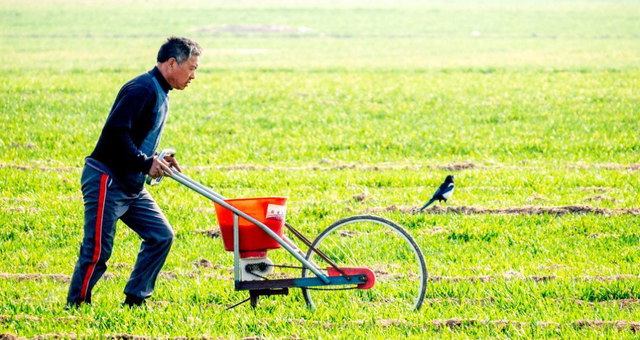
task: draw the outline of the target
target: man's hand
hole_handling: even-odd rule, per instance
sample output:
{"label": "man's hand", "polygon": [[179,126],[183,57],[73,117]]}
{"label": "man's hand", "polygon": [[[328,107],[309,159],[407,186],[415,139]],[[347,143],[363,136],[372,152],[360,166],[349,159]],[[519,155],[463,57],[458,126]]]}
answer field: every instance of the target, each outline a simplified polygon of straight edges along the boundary
{"label": "man's hand", "polygon": [[164,158],[164,159],[168,164],[171,168],[172,167],[179,171],[178,172],[182,173],[182,170],[177,161],[175,157],[175,155],[166,155]]}
{"label": "man's hand", "polygon": [[165,173],[170,176],[174,175],[173,174],[169,167],[169,163],[168,163],[164,160],[160,160],[156,157],[154,157],[153,163],[150,169],[148,174],[154,179],[161,177],[165,175]]}

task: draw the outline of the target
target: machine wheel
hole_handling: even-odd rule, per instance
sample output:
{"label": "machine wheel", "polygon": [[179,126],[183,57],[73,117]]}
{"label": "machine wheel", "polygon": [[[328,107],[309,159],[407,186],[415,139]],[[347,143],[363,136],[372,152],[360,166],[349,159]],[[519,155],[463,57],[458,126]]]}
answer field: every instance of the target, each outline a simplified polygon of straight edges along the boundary
{"label": "machine wheel", "polygon": [[[335,286],[308,288],[302,288],[304,299],[310,307],[336,306],[338,300],[350,301],[348,305],[378,309],[411,309],[418,310],[422,305],[426,291],[428,273],[423,255],[417,244],[407,231],[396,223],[380,217],[363,215],[350,217],[336,221],[316,237],[311,246],[323,252],[340,267],[349,267],[368,268],[375,273],[375,285],[370,289],[344,289],[356,287]],[[326,272],[329,265],[310,249],[305,258],[315,263]],[[316,276],[305,267],[302,271],[302,277]]]}

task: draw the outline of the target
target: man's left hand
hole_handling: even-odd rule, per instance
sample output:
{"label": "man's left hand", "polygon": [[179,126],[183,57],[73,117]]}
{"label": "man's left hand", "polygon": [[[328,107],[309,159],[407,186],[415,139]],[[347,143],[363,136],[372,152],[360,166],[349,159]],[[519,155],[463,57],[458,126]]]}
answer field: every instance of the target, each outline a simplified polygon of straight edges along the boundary
{"label": "man's left hand", "polygon": [[170,167],[175,168],[178,172],[182,173],[182,170],[177,161],[174,155],[166,155],[164,158],[164,160],[168,163]]}

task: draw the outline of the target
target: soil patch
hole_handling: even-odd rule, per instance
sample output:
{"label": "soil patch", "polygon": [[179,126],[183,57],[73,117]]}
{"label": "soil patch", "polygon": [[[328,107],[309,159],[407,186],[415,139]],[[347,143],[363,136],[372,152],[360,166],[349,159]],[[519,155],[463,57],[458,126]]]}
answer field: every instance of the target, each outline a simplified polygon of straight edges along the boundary
{"label": "soil patch", "polygon": [[211,238],[216,238],[220,237],[221,233],[220,234],[220,229],[209,229],[211,230],[206,230],[196,231],[201,234],[202,234]]}
{"label": "soil patch", "polygon": [[[468,162],[452,163],[436,165],[426,164],[386,164],[370,165],[348,164],[337,164],[321,160],[319,165],[315,165],[291,167],[277,167],[247,164],[220,166],[192,166],[188,169],[195,171],[220,170],[235,171],[235,170],[258,171],[310,171],[358,170],[370,171],[393,170],[436,170],[459,171],[470,169],[503,169],[507,168],[535,170],[536,169],[543,169],[543,167],[529,167],[505,165],[485,165]],[[566,165],[565,168],[572,169],[590,169],[623,170],[640,171],[640,164],[594,164],[590,165]],[[80,171],[82,167],[62,167],[38,166],[11,164],[0,163],[0,168],[9,168],[28,171],[36,170],[68,172],[75,171]],[[613,188],[597,187],[583,187],[577,189],[586,191],[590,190],[602,192],[611,190]]]}
{"label": "soil patch", "polygon": [[106,272],[102,277],[101,279],[107,280],[111,280],[117,277],[121,277],[122,276],[114,273],[108,272]]}
{"label": "soil patch", "polygon": [[636,279],[640,278],[640,276],[636,275],[622,274],[623,275],[601,276],[598,275],[594,276],[581,276],[576,278],[577,280],[594,281],[601,281],[605,282],[612,281],[616,281],[625,280]]}
{"label": "soil patch", "polygon": [[351,198],[351,200],[358,202],[362,202],[367,198],[366,194],[362,193],[354,195]]}
{"label": "soil patch", "polygon": [[[537,282],[544,282],[554,280],[597,281],[608,282],[627,280],[635,280],[640,279],[640,276],[636,275],[625,274],[606,276],[595,275],[593,276],[559,277],[555,275],[535,275],[525,276],[518,272],[508,272],[498,275],[453,276],[444,276],[432,275],[428,276],[428,280],[432,282],[461,282],[465,281],[478,282],[525,280]],[[20,274],[0,273],[0,279],[23,281],[35,281],[52,280],[66,283],[70,283],[70,276],[62,274]],[[168,280],[183,278],[192,278],[202,274],[200,271],[196,270],[185,274],[179,274],[174,271],[164,271],[160,272],[159,276]],[[194,266],[219,270],[226,273],[233,273],[233,267],[224,266],[217,264],[213,264],[206,259],[202,259],[193,263]],[[379,280],[392,280],[400,274],[390,273],[382,268],[373,268],[373,270]],[[101,279],[107,280],[111,279],[128,277],[128,275],[124,275],[106,272]],[[233,278],[217,273],[204,273],[204,278],[225,279]],[[412,277],[417,277],[417,275],[409,273],[401,278]]]}
{"label": "soil patch", "polygon": [[[444,328],[454,329],[458,328],[484,326],[491,326],[501,328],[509,326],[521,329],[534,326],[545,328],[554,328],[559,329],[564,327],[568,327],[580,329],[593,328],[603,328],[612,327],[622,331],[630,331],[636,333],[640,328],[640,322],[622,321],[607,321],[585,320],[578,320],[568,323],[562,324],[554,322],[548,322],[540,321],[535,323],[509,320],[485,320],[471,319],[452,318],[448,319],[437,319],[418,324],[410,323],[404,320],[390,319],[377,319],[376,324],[383,327],[402,326],[419,328],[427,326],[435,327],[439,329]],[[359,320],[348,321],[343,323],[300,320],[290,320],[301,325],[307,324],[319,326],[324,328],[347,327],[350,325],[366,325],[371,321]]]}
{"label": "soil patch", "polygon": [[426,231],[427,233],[432,235],[444,233],[448,233],[449,232],[445,229],[441,227],[435,227]]}
{"label": "soil patch", "polygon": [[124,263],[114,263],[110,265],[112,266],[111,267],[115,269],[123,268],[130,269],[132,268],[132,265]]}
{"label": "soil patch", "polygon": [[589,235],[588,234],[588,238],[598,239],[599,238],[609,237],[614,238],[618,238],[619,236],[618,234],[612,233],[593,233]]}
{"label": "soil patch", "polygon": [[207,268],[211,268],[213,267],[212,263],[208,260],[204,258],[200,259],[200,260],[193,263],[193,266],[197,268],[200,267]]}
{"label": "soil patch", "polygon": [[[78,335],[74,333],[51,333],[42,335],[38,335],[32,338],[27,338],[8,333],[2,333],[0,336],[0,340],[33,340],[56,339],[95,339],[118,340],[215,340],[224,340],[224,338],[218,337],[212,337],[207,335],[203,335],[194,337],[160,337],[160,338],[136,335],[129,334],[125,333],[112,335],[106,335],[102,337],[97,337],[94,335]],[[264,340],[264,338],[256,337],[248,337],[242,338],[239,340]],[[296,337],[290,337],[291,340],[300,339]]]}
{"label": "soil patch", "polygon": [[[347,170],[382,171],[383,170],[420,170],[424,169],[433,170],[439,170],[460,171],[475,168],[489,168],[489,167],[469,162],[463,162],[461,163],[452,163],[441,165],[423,165],[401,164],[357,165],[359,164],[338,164],[326,166],[318,166],[314,165],[294,167],[276,167],[257,165],[252,165],[248,164],[242,165],[216,166],[192,166],[190,169],[202,171],[209,170],[227,170],[231,171],[236,170],[267,171],[324,171]],[[333,162],[321,161],[320,164],[333,164]]]}
{"label": "soil patch", "polygon": [[[12,319],[19,321],[29,321],[36,322],[45,319],[40,317],[28,315],[12,315],[14,316],[6,315],[0,315],[0,323],[5,323]],[[67,316],[63,317],[57,317],[51,318],[57,322],[72,321],[76,321],[80,319],[79,317],[75,316]]]}
{"label": "soil patch", "polygon": [[361,235],[361,232],[354,230],[340,230],[339,232],[338,230],[338,235],[342,237],[351,237]]}
{"label": "soil patch", "polygon": [[[629,308],[634,306],[640,304],[640,299],[621,299],[617,300],[611,300],[606,302],[611,303],[618,305],[621,309],[624,308]],[[601,304],[605,303],[605,301],[599,303],[601,303]]]}
{"label": "soil patch", "polygon": [[[428,276],[428,280],[432,282],[461,282],[465,281],[478,282],[525,280],[537,282],[544,282],[559,279],[581,281],[593,281],[610,282],[624,280],[633,280],[640,279],[640,276],[627,274],[604,276],[597,275],[593,276],[561,277],[554,275],[534,275],[526,276],[516,272],[509,272],[499,275],[452,276],[444,276],[432,275]],[[70,282],[70,276],[62,274],[18,274],[0,273],[0,279],[23,281],[35,281],[52,280],[64,283]],[[233,273],[233,267],[224,266],[217,264],[213,264],[206,259],[202,259],[193,263],[194,266],[220,270],[226,273]],[[184,274],[179,274],[174,271],[164,271],[160,272],[159,276],[168,280],[177,279],[183,277],[192,278],[202,274],[197,270]],[[379,280],[392,280],[399,275],[390,273],[382,268],[374,268],[373,270]],[[204,278],[225,279],[233,278],[217,273],[204,273]],[[107,280],[117,278],[128,277],[128,275],[124,275],[106,272],[101,279]],[[409,275],[412,277],[418,277],[414,274],[407,274],[402,276],[405,278]]]}
{"label": "soil patch", "polygon": [[477,165],[473,163],[469,162],[465,162],[461,163],[452,163],[442,166],[438,166],[439,169],[454,171],[458,171],[475,168],[477,167]]}
{"label": "soil patch", "polygon": [[469,281],[474,282],[488,282],[493,280],[496,278],[489,275],[481,276],[466,276],[462,277],[444,276],[440,276],[432,275],[428,277],[428,281],[435,282],[446,282],[444,281],[453,282]]}
{"label": "soil patch", "polygon": [[35,214],[39,212],[41,210],[36,208],[15,207],[8,207],[10,208],[5,208],[4,211],[10,213],[24,213],[26,212]]}
{"label": "soil patch", "polygon": [[614,188],[605,187],[601,187],[593,186],[591,187],[579,187],[578,190],[583,191],[590,191],[603,193],[609,191],[613,189]]}
{"label": "soil patch", "polygon": [[0,279],[8,279],[20,281],[37,281],[50,280],[59,281],[63,283],[67,283],[70,282],[70,276],[62,274],[20,274],[0,273]]}
{"label": "soil patch", "polygon": [[512,280],[528,280],[536,282],[544,282],[558,279],[562,279],[580,281],[598,281],[605,282],[640,279],[640,276],[623,274],[624,275],[602,276],[590,276],[568,277],[559,277],[555,275],[537,275],[525,276],[519,273],[508,272],[502,275],[490,275],[468,276],[439,276],[433,275],[428,277],[428,280],[434,282],[459,282],[463,281],[480,282],[486,282],[503,280],[507,281]]}
{"label": "soil patch", "polygon": [[589,328],[600,328],[611,327],[616,328],[621,331],[624,330],[628,330],[635,333],[640,329],[640,322],[620,321],[608,321],[586,320],[578,320],[573,322],[572,321],[572,326],[578,329]]}
{"label": "soil patch", "polygon": [[178,278],[178,274],[173,271],[161,271],[158,276],[166,279],[174,279]]}
{"label": "soil patch", "polygon": [[640,164],[613,164],[609,163],[607,164],[597,164],[593,165],[593,167],[605,169],[610,170],[631,170],[636,171],[640,170]]}
{"label": "soil patch", "polygon": [[590,164],[568,165],[567,168],[572,169],[591,169],[596,168],[594,169],[615,170],[628,170],[635,171],[640,170],[640,164],[627,164],[607,163],[602,164]]}
{"label": "soil patch", "polygon": [[494,208],[488,208],[469,206],[432,206],[418,213],[419,207],[391,205],[387,207],[376,207],[365,210],[366,213],[396,212],[396,211],[413,214],[417,213],[432,214],[463,214],[467,215],[482,214],[509,215],[550,215],[561,216],[571,214],[571,215],[590,214],[609,216],[614,215],[640,215],[640,208],[611,209],[595,207],[584,205],[550,206],[552,207],[542,206],[528,206],[516,207]]}
{"label": "soil patch", "polygon": [[602,195],[594,195],[596,196],[589,197],[585,199],[586,202],[599,201],[606,201],[615,202],[615,199]]}
{"label": "soil patch", "polygon": [[459,304],[460,303],[483,304],[490,304],[495,302],[495,298],[472,298],[468,299],[462,298],[464,299],[458,298],[433,298],[431,299],[425,299],[423,303],[430,304],[436,304],[446,302]]}
{"label": "soil patch", "polygon": [[11,202],[9,201],[18,202],[33,202],[34,200],[33,198],[27,197],[17,197],[15,198],[1,198],[1,201],[6,202]]}
{"label": "soil patch", "polygon": [[[640,299],[619,299],[599,301],[594,302],[577,299],[551,298],[547,300],[557,303],[568,303],[591,306],[591,307],[599,305],[617,305],[620,309],[633,307],[640,304]],[[471,304],[481,304],[486,305],[495,303],[499,301],[494,298],[460,298],[445,297],[441,298],[424,299],[424,303],[429,304],[439,304],[443,303],[464,304],[464,303]]]}
{"label": "soil patch", "polygon": [[18,142],[16,142],[12,144],[13,149],[14,148],[32,149],[38,148],[37,147],[37,145],[33,143],[28,143],[22,144]]}
{"label": "soil patch", "polygon": [[[224,338],[218,337],[212,337],[207,335],[203,335],[194,337],[162,337],[160,338],[136,335],[124,333],[112,335],[106,335],[101,337],[97,337],[94,335],[78,335],[75,333],[53,333],[38,335],[32,338],[21,337],[10,333],[0,333],[0,340],[34,340],[57,339],[94,339],[117,340],[215,340],[225,340]],[[244,337],[239,340],[263,340],[266,338],[254,337]],[[295,340],[300,338],[293,336],[285,339]]]}
{"label": "soil patch", "polygon": [[65,333],[67,334],[59,333],[51,333],[42,335],[38,335],[32,338],[19,337],[13,334],[3,333],[5,334],[0,334],[0,340],[6,339],[17,340],[34,340],[57,339],[79,339],[75,333]]}
{"label": "soil patch", "polygon": [[[610,304],[617,305],[620,309],[633,307],[636,305],[640,304],[640,299],[619,299],[599,301],[595,302],[591,301],[587,301],[576,299],[571,300],[571,302],[580,305],[585,305],[592,306]],[[562,302],[566,299],[551,299],[552,301],[557,302]]]}
{"label": "soil patch", "polygon": [[113,340],[143,340],[152,339],[152,338],[144,336],[133,335],[124,333],[122,334],[117,334],[105,337],[108,339]]}
{"label": "soil patch", "polygon": [[37,166],[20,165],[10,164],[4,164],[0,163],[0,168],[9,168],[19,170],[31,171],[36,170],[49,171],[68,172],[75,171],[79,171],[82,169],[78,167],[59,167]]}
{"label": "soil patch", "polygon": [[[25,281],[37,281],[52,280],[57,281],[63,283],[70,283],[71,275],[59,274],[45,274],[35,273],[31,274],[15,273],[0,273],[0,279],[8,280]],[[180,276],[173,271],[161,271],[159,276],[166,279],[176,279]],[[115,278],[128,277],[128,275],[124,275],[116,273],[106,272],[101,279],[104,280],[110,280]],[[214,269],[216,266],[213,266]]]}

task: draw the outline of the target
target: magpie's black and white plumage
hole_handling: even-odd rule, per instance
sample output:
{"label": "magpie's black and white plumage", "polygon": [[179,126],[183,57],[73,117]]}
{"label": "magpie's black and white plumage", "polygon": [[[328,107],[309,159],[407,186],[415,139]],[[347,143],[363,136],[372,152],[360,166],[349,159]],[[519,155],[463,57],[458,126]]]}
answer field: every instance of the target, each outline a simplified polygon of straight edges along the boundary
{"label": "magpie's black and white plumage", "polygon": [[434,202],[437,201],[446,201],[452,196],[454,189],[454,184],[453,175],[448,175],[445,180],[440,186],[429,201],[418,211],[422,211]]}

